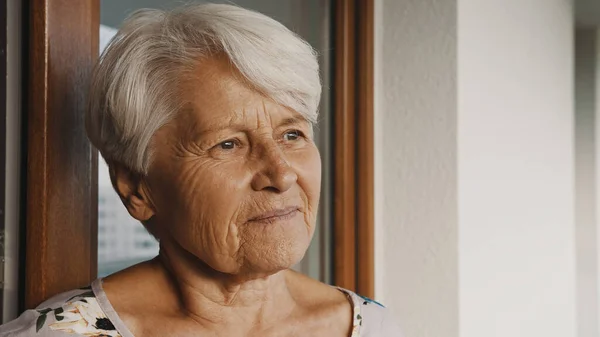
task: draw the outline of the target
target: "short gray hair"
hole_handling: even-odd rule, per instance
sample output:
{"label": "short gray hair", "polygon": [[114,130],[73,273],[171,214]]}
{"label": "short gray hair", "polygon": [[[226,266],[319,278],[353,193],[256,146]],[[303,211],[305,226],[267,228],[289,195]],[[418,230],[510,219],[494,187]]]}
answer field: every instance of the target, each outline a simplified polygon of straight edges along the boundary
{"label": "short gray hair", "polygon": [[137,11],[127,18],[118,32],[101,55],[93,74],[86,120],[86,127],[89,138],[109,164],[117,162],[138,173],[147,173],[152,157],[150,142],[156,131],[170,121],[183,105],[176,82],[199,65],[202,59],[217,54],[224,54],[247,81],[259,92],[278,103],[299,113],[312,124],[316,123],[321,92],[317,55],[311,46],[280,23],[262,14],[231,5],[201,4],[181,7],[170,11],[147,9]]}

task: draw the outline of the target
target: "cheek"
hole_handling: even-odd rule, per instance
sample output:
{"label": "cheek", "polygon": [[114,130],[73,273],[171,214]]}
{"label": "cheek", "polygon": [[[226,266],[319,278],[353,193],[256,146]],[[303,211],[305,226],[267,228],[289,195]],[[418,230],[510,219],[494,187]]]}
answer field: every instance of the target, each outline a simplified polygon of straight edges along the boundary
{"label": "cheek", "polygon": [[[182,170],[177,187],[181,194],[181,204],[185,206],[184,212],[188,217],[188,223],[192,223],[196,226],[217,226],[211,230],[218,231],[227,223],[234,219],[236,211],[238,210],[244,183],[247,179],[244,171],[236,169],[235,165],[222,165],[195,163]],[[196,219],[199,215],[203,219]]]}
{"label": "cheek", "polygon": [[173,166],[162,178],[161,190],[170,192],[164,194],[164,205],[161,209],[160,223],[169,226],[167,230],[174,239],[183,247],[215,268],[221,269],[218,264],[225,261],[217,261],[215,257],[233,257],[239,248],[238,234],[233,223],[240,207],[243,185],[248,183],[247,174],[233,163],[217,164],[207,160],[196,159],[183,162]]}
{"label": "cheek", "polygon": [[307,149],[297,156],[294,164],[298,175],[298,183],[308,199],[309,206],[313,209],[313,213],[316,213],[316,209],[318,205],[319,201],[321,186],[321,159],[317,148],[314,146],[308,149]]}

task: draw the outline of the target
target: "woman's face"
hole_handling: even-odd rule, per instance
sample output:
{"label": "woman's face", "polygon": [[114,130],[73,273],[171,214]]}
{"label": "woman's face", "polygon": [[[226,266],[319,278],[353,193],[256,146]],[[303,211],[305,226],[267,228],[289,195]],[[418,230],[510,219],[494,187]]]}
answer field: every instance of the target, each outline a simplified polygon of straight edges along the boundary
{"label": "woman's face", "polygon": [[312,138],[309,124],[301,115],[265,98],[242,83],[225,60],[212,59],[204,62],[194,78],[182,85],[183,96],[189,104],[172,122],[159,130],[153,139],[153,162],[146,181],[153,207],[152,225],[161,240],[170,240],[218,271],[231,274],[248,273],[271,273],[287,268],[300,261],[307,249],[314,231],[320,191],[321,164],[318,150]]}

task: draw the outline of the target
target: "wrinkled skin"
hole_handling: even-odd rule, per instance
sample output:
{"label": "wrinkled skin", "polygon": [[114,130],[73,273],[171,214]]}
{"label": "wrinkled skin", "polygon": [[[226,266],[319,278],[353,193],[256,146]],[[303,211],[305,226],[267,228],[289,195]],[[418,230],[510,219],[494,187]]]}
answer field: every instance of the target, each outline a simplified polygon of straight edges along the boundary
{"label": "wrinkled skin", "polygon": [[[311,136],[310,125],[298,114],[259,95],[237,80],[229,70],[229,63],[213,61],[214,67],[207,67],[211,72],[201,74],[201,85],[187,86],[185,94],[190,104],[173,122],[159,130],[153,140],[154,160],[145,183],[149,204],[152,226],[156,228],[161,239],[172,240],[216,270],[228,274],[256,273],[268,274],[291,267],[303,257],[314,231],[320,190],[321,163],[318,150]],[[274,211],[281,211],[292,214],[259,221],[251,220]]]}
{"label": "wrinkled skin", "polygon": [[201,331],[209,336],[348,336],[352,316],[349,302],[341,292],[288,270],[304,256],[314,232],[320,191],[321,161],[309,124],[301,115],[264,97],[242,82],[227,60],[215,58],[203,61],[196,74],[181,83],[181,92],[186,104],[182,112],[155,134],[152,140],[153,160],[147,176],[136,175],[116,164],[110,166],[113,183],[131,215],[142,222],[160,239],[161,251],[157,259],[109,277],[105,281],[105,289],[115,308],[135,335],[194,335]]}

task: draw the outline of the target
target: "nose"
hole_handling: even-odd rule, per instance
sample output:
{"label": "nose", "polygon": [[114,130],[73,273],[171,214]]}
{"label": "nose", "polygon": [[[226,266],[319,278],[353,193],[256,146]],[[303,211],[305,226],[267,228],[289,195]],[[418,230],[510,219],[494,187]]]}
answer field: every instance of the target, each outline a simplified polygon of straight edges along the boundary
{"label": "nose", "polygon": [[292,166],[288,163],[282,150],[277,145],[273,145],[263,150],[259,159],[261,166],[253,178],[252,183],[252,187],[255,191],[270,190],[277,193],[281,193],[290,189],[297,180],[298,176]]}

